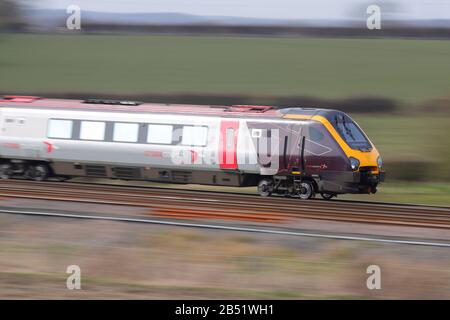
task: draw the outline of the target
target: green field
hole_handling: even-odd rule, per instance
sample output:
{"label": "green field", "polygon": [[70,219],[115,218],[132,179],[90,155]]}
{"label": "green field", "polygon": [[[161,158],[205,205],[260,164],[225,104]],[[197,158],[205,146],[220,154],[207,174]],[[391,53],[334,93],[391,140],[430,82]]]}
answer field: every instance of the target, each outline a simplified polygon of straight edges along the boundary
{"label": "green field", "polygon": [[385,159],[398,161],[402,160],[407,161],[414,161],[435,162],[440,160],[436,158],[443,149],[442,140],[448,132],[450,121],[447,117],[427,116],[420,117],[403,115],[402,116],[384,115],[371,116],[369,115],[353,115],[353,117],[364,130],[382,154],[385,154]]}
{"label": "green field", "polygon": [[383,157],[386,168],[390,173],[390,179],[427,180],[450,180],[450,151],[448,138],[450,125],[450,118],[445,116],[440,117],[427,115],[423,116],[411,115],[382,115],[354,114],[353,117],[365,131],[377,148]]}
{"label": "green field", "polygon": [[450,96],[450,41],[440,40],[284,38],[155,36],[67,35],[0,35],[0,90],[4,92],[79,92],[132,94],[141,93],[156,93],[241,94],[275,96],[297,95],[325,98],[338,98],[354,96],[383,96],[409,102],[420,102],[432,98]]}

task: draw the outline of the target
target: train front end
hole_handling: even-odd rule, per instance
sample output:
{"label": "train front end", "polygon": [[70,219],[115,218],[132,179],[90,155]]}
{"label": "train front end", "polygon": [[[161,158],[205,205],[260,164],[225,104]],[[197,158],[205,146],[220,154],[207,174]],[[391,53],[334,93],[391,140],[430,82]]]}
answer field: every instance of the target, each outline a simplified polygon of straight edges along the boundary
{"label": "train front end", "polygon": [[381,156],[376,148],[356,122],[346,114],[342,112],[337,112],[327,118],[329,125],[325,124],[333,137],[342,149],[347,159],[347,165],[348,178],[345,182],[349,193],[365,193],[367,194],[376,193],[378,184],[383,181],[385,177],[385,173],[383,169],[383,164]]}
{"label": "train front end", "polygon": [[381,156],[376,148],[356,122],[346,114],[340,111],[321,109],[310,111],[300,108],[293,108],[283,117],[287,119],[308,120],[309,126],[303,133],[306,139],[304,155],[304,173],[305,179],[309,177],[314,181],[316,192],[330,196],[349,193],[356,194],[369,194],[376,193],[378,184],[386,179]]}

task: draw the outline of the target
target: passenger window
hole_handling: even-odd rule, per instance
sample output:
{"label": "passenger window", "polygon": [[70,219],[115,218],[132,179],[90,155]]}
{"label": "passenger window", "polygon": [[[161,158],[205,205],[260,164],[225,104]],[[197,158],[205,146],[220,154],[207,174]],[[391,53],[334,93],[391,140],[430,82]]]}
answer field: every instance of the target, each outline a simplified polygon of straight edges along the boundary
{"label": "passenger window", "polygon": [[139,124],[135,123],[115,123],[114,126],[113,141],[120,142],[137,142],[138,138]]}
{"label": "passenger window", "polygon": [[69,139],[72,137],[72,133],[73,121],[71,120],[62,120],[50,119],[48,123],[47,136],[48,137],[50,138]]}
{"label": "passenger window", "polygon": [[104,140],[105,136],[105,126],[106,126],[105,122],[89,121],[81,121],[80,134],[80,139],[83,140]]}
{"label": "passenger window", "polygon": [[173,126],[171,125],[165,125],[149,124],[148,126],[147,141],[148,143],[161,144],[172,144],[172,136]]}
{"label": "passenger window", "polygon": [[317,129],[313,127],[309,127],[309,136],[312,141],[317,142],[321,142],[323,140],[324,136],[324,134],[320,131]]}
{"label": "passenger window", "polygon": [[207,141],[207,128],[203,126],[183,126],[182,145],[199,146],[205,146]]}

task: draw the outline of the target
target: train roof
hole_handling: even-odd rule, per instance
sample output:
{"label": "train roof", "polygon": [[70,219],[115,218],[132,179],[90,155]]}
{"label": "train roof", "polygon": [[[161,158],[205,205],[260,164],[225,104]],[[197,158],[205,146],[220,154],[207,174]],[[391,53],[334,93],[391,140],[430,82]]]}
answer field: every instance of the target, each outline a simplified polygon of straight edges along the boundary
{"label": "train roof", "polygon": [[301,116],[306,119],[311,118],[314,116],[321,116],[325,118],[330,122],[337,121],[335,119],[345,117],[346,119],[350,119],[348,115],[341,111],[332,109],[312,108],[302,108],[295,107],[291,108],[284,108],[279,111],[285,115],[293,116],[297,115]]}
{"label": "train roof", "polygon": [[92,99],[82,100],[52,99],[33,96],[9,96],[0,97],[0,107],[25,108],[68,110],[95,111],[141,113],[170,113],[192,115],[203,115],[227,117],[250,117],[281,118],[287,115],[300,115],[305,116],[305,119],[311,118],[316,115],[321,115],[329,119],[333,117],[339,111],[327,109],[291,107],[286,108],[282,108],[271,106],[249,105],[232,105],[228,106],[214,105],[165,104],[163,103],[145,103],[133,101],[119,100]]}

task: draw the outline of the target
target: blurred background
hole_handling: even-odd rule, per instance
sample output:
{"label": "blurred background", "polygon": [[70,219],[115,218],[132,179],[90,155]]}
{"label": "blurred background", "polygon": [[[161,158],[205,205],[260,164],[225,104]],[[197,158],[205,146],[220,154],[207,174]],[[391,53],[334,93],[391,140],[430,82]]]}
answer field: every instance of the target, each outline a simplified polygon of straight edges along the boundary
{"label": "blurred background", "polygon": [[[450,2],[446,0],[383,1],[349,0],[336,1],[328,0],[309,1],[287,0],[222,0],[106,1],[98,0],[54,1],[0,0],[0,94],[20,94],[67,98],[121,98],[157,102],[213,104],[254,104],[335,108],[350,113],[363,128],[381,152],[389,176],[378,194],[367,199],[450,205],[450,150],[448,141],[450,104]],[[381,30],[369,30],[366,25],[368,16],[367,9],[370,4],[377,4],[381,11]],[[67,29],[68,5],[77,5],[81,10],[81,29]]]}

